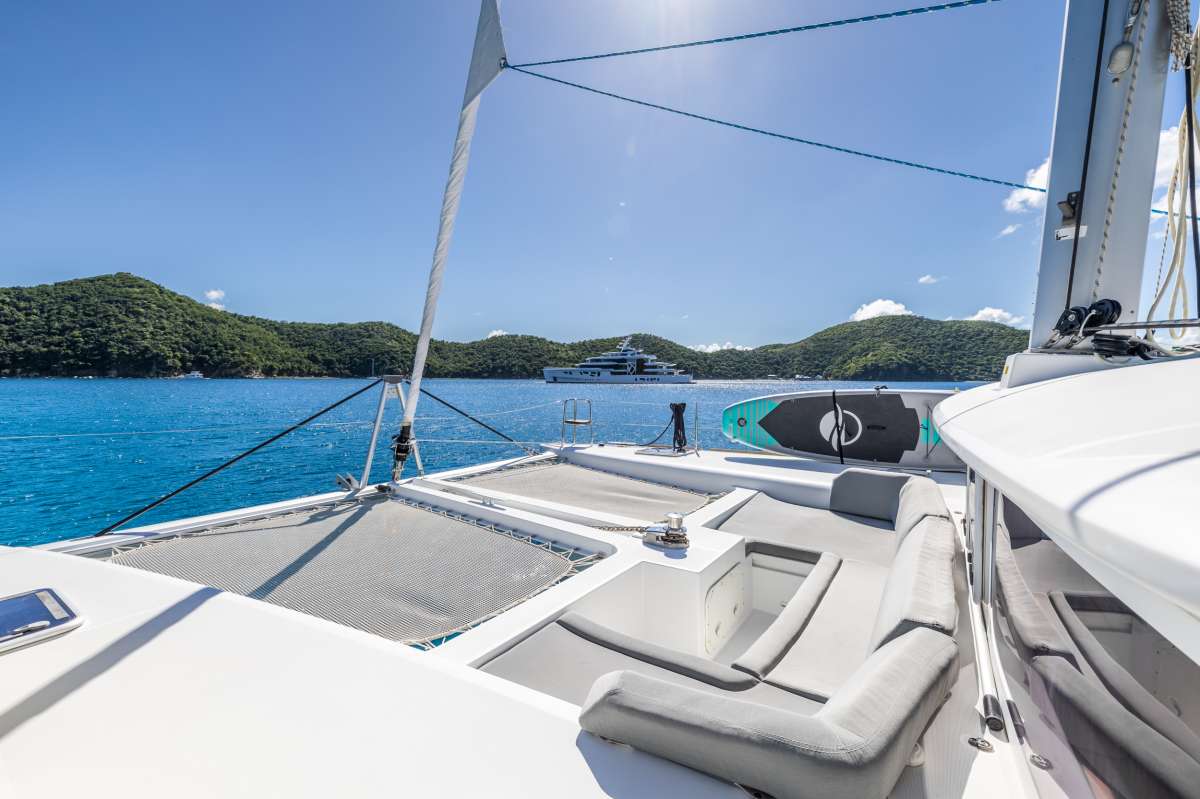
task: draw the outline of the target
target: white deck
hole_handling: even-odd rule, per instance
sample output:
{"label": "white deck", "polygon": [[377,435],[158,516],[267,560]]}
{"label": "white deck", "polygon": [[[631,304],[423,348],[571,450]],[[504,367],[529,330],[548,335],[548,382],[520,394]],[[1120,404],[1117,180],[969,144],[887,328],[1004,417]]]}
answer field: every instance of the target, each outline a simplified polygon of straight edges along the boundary
{"label": "white deck", "polygon": [[740,791],[681,767],[580,734],[574,706],[463,666],[345,627],[257,601],[157,575],[64,554],[0,548],[0,583],[11,593],[55,584],[86,618],[82,627],[61,637],[0,657],[0,796],[245,797],[427,796],[739,796]]}
{"label": "white deck", "polygon": [[[181,796],[369,796],[405,793],[465,796],[745,796],[740,790],[682,767],[581,733],[576,706],[472,668],[571,609],[620,631],[682,651],[703,655],[705,644],[705,594],[714,581],[743,557],[738,536],[712,529],[760,490],[781,498],[824,506],[838,465],[749,452],[713,451],[676,458],[639,454],[632,447],[596,446],[557,453],[575,463],[694,488],[728,492],[685,518],[692,546],[684,553],[652,549],[627,532],[595,529],[595,512],[542,503],[451,492],[445,478],[490,468],[495,464],[447,473],[397,486],[400,496],[563,542],[590,542],[607,555],[600,563],[427,653],[299,612],[175,579],[72,554],[103,545],[327,502],[345,496],[334,494],[130,531],[111,541],[65,542],[39,550],[0,549],[0,583],[8,593],[49,586],[58,589],[86,620],[80,630],[0,657],[0,795]],[[967,795],[989,796],[1014,755],[979,760],[971,773]],[[935,475],[953,511],[962,509],[962,476]],[[47,751],[70,753],[60,764]]]}

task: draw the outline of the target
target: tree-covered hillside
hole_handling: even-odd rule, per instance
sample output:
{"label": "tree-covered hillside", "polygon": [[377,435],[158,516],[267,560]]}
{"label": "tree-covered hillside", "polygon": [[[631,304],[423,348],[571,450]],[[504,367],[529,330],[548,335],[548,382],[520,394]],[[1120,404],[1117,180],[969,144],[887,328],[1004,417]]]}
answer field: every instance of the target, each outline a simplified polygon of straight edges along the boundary
{"label": "tree-covered hillside", "polygon": [[[373,360],[376,373],[407,371],[411,365],[416,335],[387,322],[326,323],[280,322],[216,310],[131,274],[120,273],[31,287],[0,288],[0,375],[59,375],[166,376],[197,369],[209,376],[287,375],[300,376],[353,376],[370,374]],[[1007,355],[1025,348],[1026,333],[996,323],[933,320],[915,316],[893,316],[836,325],[795,343],[704,353],[649,334],[634,335],[634,344],[703,378],[745,379],[802,374],[838,379],[885,379],[968,380],[997,378]],[[620,337],[561,343],[534,336],[506,335],[473,342],[434,341],[427,374],[438,377],[538,377],[543,366],[567,366],[616,345]]]}

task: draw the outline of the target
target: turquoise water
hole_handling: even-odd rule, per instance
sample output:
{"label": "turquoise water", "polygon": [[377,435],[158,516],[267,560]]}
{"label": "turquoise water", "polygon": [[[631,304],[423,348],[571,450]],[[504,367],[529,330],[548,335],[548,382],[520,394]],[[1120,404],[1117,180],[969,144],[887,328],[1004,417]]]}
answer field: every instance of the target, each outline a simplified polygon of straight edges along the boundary
{"label": "turquoise water", "polygon": [[[0,544],[30,545],[90,534],[365,384],[366,380],[208,380],[0,379]],[[720,413],[726,405],[752,397],[795,390],[870,387],[872,383],[705,381],[689,385],[572,386],[529,380],[428,380],[425,387],[521,441],[558,441],[563,399],[573,397],[593,399],[596,440],[645,442],[654,438],[669,420],[668,402],[686,401],[690,437],[697,406],[702,446],[732,446],[720,432]],[[144,524],[335,490],[335,473],[361,473],[378,396],[374,389],[141,517],[135,524]],[[419,407],[417,429],[427,473],[519,455],[521,451],[424,397]],[[388,439],[398,426],[399,406],[391,400],[371,479],[386,480],[390,466]],[[891,383],[892,388],[964,388],[972,384],[932,383]]]}

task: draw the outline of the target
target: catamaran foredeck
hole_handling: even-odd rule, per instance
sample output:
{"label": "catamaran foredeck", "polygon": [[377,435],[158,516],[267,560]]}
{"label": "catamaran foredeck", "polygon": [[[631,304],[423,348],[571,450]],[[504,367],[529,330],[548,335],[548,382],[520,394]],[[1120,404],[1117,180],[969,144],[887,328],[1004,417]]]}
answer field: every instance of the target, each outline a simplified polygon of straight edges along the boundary
{"label": "catamaran foredeck", "polygon": [[[18,796],[297,796],[744,797],[811,799],[1200,796],[1200,559],[1189,487],[1200,483],[1199,360],[1122,330],[1171,327],[1160,320],[1137,321],[1137,298],[1168,54],[1198,73],[1186,2],[1072,0],[1067,14],[1033,346],[1008,360],[1001,382],[945,399],[932,414],[964,472],[861,468],[758,452],[688,449],[679,405],[673,448],[560,443],[501,462],[402,480],[409,455],[421,466],[414,423],[431,331],[481,93],[508,65],[495,0],[483,0],[407,400],[393,375],[351,394],[381,387],[363,478],[340,477],[341,491],[0,554],[0,794]],[[391,482],[370,485],[371,462],[392,393],[404,404]],[[839,22],[848,24],[984,4],[966,0]],[[1171,232],[1176,241],[1198,209],[1171,201]],[[1192,97],[1188,97],[1182,152],[1194,148]],[[738,36],[655,49],[745,40]],[[776,36],[834,23],[761,33]]]}

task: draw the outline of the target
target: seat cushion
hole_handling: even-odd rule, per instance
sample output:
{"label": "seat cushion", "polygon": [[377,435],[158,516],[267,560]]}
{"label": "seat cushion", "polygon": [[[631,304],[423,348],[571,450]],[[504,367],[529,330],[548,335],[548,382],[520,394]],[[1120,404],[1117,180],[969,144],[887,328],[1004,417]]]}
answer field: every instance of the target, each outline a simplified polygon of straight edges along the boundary
{"label": "seat cushion", "polygon": [[1069,597],[1062,592],[1056,591],[1050,594],[1052,605],[1062,621],[1069,635],[1096,676],[1112,696],[1128,710],[1200,763],[1200,737],[1130,674],[1111,654],[1088,628],[1072,606],[1074,602],[1090,610],[1102,610],[1109,613],[1132,616],[1132,612],[1116,598],[1106,594]]}
{"label": "seat cushion", "polygon": [[1139,797],[1200,797],[1200,764],[1175,744],[1144,723],[1119,703],[1098,684],[1086,678],[1064,658],[1050,654],[1033,657],[1033,669],[1041,677],[1063,735],[1081,760],[1118,796]]}
{"label": "seat cushion", "polygon": [[1065,658],[1072,663],[1076,663],[1074,651],[1064,636],[1039,604],[1026,582],[1014,557],[1007,532],[1003,526],[997,526],[995,559],[996,565],[997,585],[1009,627],[1021,647],[1032,655],[1055,655]]}
{"label": "seat cushion", "polygon": [[776,542],[788,546],[818,552],[830,552],[840,556],[882,565],[888,565],[894,556],[896,539],[889,522],[864,516],[858,516],[784,502],[760,493],[745,504],[720,526],[720,530],[759,540]]}
{"label": "seat cushion", "polygon": [[889,572],[871,637],[871,650],[877,649],[892,640],[917,627],[925,627],[953,635],[958,614],[954,580],[957,553],[955,528],[949,520],[935,516],[925,516],[901,542],[895,559]]}
{"label": "seat cushion", "polygon": [[843,560],[824,595],[798,638],[764,677],[767,683],[816,699],[828,699],[869,655],[874,622],[887,578],[887,569],[878,565],[848,560]]}
{"label": "seat cushion", "polygon": [[900,490],[898,508],[894,526],[898,538],[902,539],[919,523],[927,516],[932,516],[951,519],[950,513],[940,489],[936,483],[927,477],[910,477]]}
{"label": "seat cushion", "polygon": [[584,705],[579,722],[585,730],[733,782],[767,792],[780,799],[883,799],[892,791],[919,738],[947,694],[956,671],[957,645],[950,637],[920,628],[881,648],[852,675],[843,689],[813,717],[743,702],[726,693],[705,693],[628,672],[610,674],[597,681]]}
{"label": "seat cushion", "polygon": [[838,512],[870,517],[889,522],[895,522],[901,489],[910,478],[907,474],[860,468],[848,468],[833,479],[829,504],[829,509]]}
{"label": "seat cushion", "polygon": [[[671,668],[672,660],[686,668],[702,659],[677,651],[674,658],[659,657],[659,665],[630,654],[636,649],[605,646],[573,631],[584,628],[594,633],[604,630],[616,641],[637,641],[593,623],[578,624],[583,619],[572,613],[567,625],[552,623],[482,666],[481,670],[577,705],[583,703],[593,683],[604,674],[620,670],[635,672],[666,682],[705,692],[726,692],[710,678],[697,679],[679,668]],[[728,693],[750,703],[770,705],[798,713],[814,713],[821,703],[762,683],[750,675],[710,661],[704,661],[711,669],[710,675],[725,676],[722,684],[729,687]],[[656,650],[655,657],[672,651],[644,642],[638,642]]]}
{"label": "seat cushion", "polygon": [[803,581],[800,587],[788,601],[783,610],[758,638],[733,664],[733,668],[752,674],[760,679],[775,667],[804,631],[809,620],[823,599],[841,564],[841,559],[836,555],[824,553]]}

